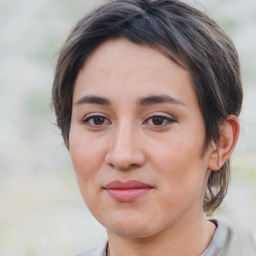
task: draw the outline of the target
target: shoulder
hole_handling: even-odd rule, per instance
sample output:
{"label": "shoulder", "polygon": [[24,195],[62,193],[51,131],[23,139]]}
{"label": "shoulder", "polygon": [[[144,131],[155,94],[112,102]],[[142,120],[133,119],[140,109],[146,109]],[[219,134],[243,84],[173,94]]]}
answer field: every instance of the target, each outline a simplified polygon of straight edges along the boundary
{"label": "shoulder", "polygon": [[242,230],[230,225],[227,225],[227,234],[225,243],[221,255],[224,256],[234,256],[238,255],[240,256],[244,255],[249,256],[256,256],[256,244],[255,239],[254,239],[252,234],[247,231]]}
{"label": "shoulder", "polygon": [[75,256],[106,256],[106,250],[108,242],[106,241],[98,247],[92,249],[82,253],[78,255]]}

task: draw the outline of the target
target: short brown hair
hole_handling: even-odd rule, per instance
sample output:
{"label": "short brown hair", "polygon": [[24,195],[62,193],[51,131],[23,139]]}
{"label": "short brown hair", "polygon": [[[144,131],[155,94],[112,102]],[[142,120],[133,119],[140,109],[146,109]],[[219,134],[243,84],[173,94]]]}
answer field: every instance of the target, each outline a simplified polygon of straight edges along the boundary
{"label": "short brown hair", "polygon": [[[160,51],[176,63],[189,69],[204,121],[206,135],[203,153],[211,142],[217,142],[221,136],[220,125],[230,114],[239,116],[241,109],[243,96],[238,55],[231,39],[227,35],[215,22],[202,12],[178,0],[111,0],[81,19],[72,31],[61,50],[58,59],[52,91],[52,99],[57,119],[57,125],[61,130],[65,144],[69,149],[69,136],[72,108],[72,101],[74,85],[79,71],[83,66],[89,55],[103,42],[112,38],[123,37],[137,44],[149,46]],[[219,171],[211,171],[204,200],[204,210],[208,216],[213,213],[221,203],[226,194],[230,177],[230,168],[228,160]]]}

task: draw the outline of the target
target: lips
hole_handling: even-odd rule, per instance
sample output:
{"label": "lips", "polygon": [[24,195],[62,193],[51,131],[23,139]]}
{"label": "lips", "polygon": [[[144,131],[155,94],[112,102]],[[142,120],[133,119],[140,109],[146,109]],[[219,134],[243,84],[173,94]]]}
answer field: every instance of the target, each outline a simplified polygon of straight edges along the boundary
{"label": "lips", "polygon": [[128,202],[136,200],[147,194],[147,193],[153,189],[153,187],[152,186],[142,182],[135,180],[131,180],[124,182],[118,180],[114,180],[106,185],[104,188],[109,195],[114,199],[121,202]]}

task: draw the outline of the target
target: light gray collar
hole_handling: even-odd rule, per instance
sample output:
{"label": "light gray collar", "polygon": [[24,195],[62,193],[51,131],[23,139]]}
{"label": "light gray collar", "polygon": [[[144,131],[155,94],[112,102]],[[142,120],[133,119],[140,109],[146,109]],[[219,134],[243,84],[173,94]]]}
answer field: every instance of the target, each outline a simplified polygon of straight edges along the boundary
{"label": "light gray collar", "polygon": [[214,220],[211,220],[217,227],[215,231],[214,235],[208,247],[201,256],[220,256],[226,240],[227,234],[227,228],[225,224],[217,220],[213,219]]}

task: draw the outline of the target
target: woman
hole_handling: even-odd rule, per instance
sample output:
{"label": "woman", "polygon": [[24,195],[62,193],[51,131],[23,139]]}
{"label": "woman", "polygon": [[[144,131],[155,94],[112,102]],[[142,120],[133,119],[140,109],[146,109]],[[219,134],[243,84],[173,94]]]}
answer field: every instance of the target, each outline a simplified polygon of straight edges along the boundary
{"label": "woman", "polygon": [[216,220],[207,219],[220,205],[227,191],[230,172],[229,159],[237,141],[239,133],[239,123],[238,118],[242,103],[242,89],[238,56],[232,41],[218,25],[203,13],[179,1],[171,0],[111,0],[82,19],[73,30],[61,50],[57,64],[53,89],[53,99],[58,125],[61,130],[66,145],[69,149],[80,190],[86,204],[96,219],[107,229],[108,241],[98,248],[80,255],[163,255],[204,255],[256,255],[251,240],[240,236],[224,224]]}

